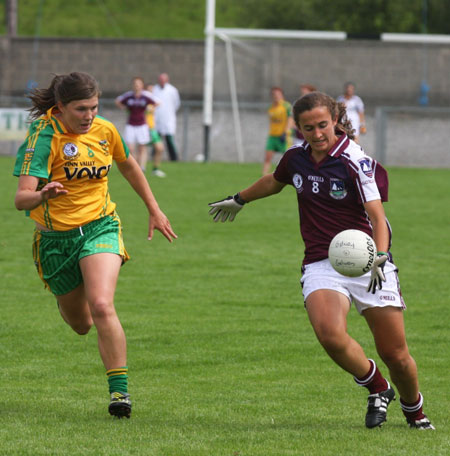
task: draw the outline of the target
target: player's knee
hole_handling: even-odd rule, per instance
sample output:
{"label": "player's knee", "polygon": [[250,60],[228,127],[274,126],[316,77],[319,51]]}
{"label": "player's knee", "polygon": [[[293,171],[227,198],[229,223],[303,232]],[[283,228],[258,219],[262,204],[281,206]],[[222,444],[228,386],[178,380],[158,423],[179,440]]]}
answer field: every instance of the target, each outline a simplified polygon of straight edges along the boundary
{"label": "player's knee", "polygon": [[379,353],[382,359],[389,369],[394,370],[397,372],[404,372],[409,370],[414,361],[409,354],[408,350],[386,350],[385,352]]}
{"label": "player's knee", "polygon": [[333,328],[316,328],[316,334],[320,343],[324,348],[328,352],[337,352],[341,351],[345,349],[345,344],[344,342],[346,338],[345,333],[343,334],[339,331]]}
{"label": "player's knee", "polygon": [[105,319],[115,315],[115,310],[112,302],[102,297],[97,297],[91,304],[91,311],[93,319]]}
{"label": "player's knee", "polygon": [[82,321],[78,321],[80,322],[74,322],[70,324],[71,328],[78,334],[80,335],[84,335],[88,334],[92,326],[92,322]]}

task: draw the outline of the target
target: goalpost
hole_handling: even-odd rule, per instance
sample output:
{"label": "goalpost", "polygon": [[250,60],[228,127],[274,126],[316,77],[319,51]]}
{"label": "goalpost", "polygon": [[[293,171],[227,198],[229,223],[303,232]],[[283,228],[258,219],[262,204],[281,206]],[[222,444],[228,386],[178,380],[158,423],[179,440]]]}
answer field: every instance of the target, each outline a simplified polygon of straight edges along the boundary
{"label": "goalpost", "polygon": [[213,102],[214,58],[214,46],[216,37],[224,41],[227,65],[227,69],[236,147],[239,162],[244,162],[245,154],[242,137],[241,122],[239,110],[233,54],[233,38],[291,39],[308,39],[345,40],[348,35],[344,32],[280,30],[263,29],[215,28],[215,0],[206,0],[205,55],[204,78],[203,116],[204,132],[204,160],[208,161],[210,153],[210,133],[212,124]]}

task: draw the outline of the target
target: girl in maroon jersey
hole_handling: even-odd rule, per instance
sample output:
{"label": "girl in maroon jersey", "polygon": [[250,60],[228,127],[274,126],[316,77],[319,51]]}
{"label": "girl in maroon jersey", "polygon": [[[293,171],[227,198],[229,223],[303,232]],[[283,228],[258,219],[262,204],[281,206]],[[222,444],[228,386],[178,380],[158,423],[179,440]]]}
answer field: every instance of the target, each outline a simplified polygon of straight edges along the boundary
{"label": "girl in maroon jersey", "polygon": [[[347,333],[347,315],[353,302],[359,313],[364,316],[372,332],[378,354],[388,368],[391,380],[398,390],[402,410],[410,427],[420,429],[435,429],[422,410],[423,398],[419,390],[416,364],[409,352],[406,341],[403,317],[404,302],[400,292],[397,271],[390,254],[391,230],[381,202],[387,200],[387,173],[376,161],[366,155],[359,145],[354,142],[354,130],[347,118],[345,105],[320,92],[312,92],[301,97],[294,105],[294,119],[305,139],[304,143],[287,151],[273,174],[265,175],[249,187],[233,196],[209,205],[215,221],[232,221],[246,203],[278,193],[288,184],[296,188],[301,232],[305,247],[301,281],[306,309],[317,338],[333,361],[353,376],[357,384],[366,387],[369,393],[366,421],[367,428],[380,427],[386,420],[388,404],[395,398],[395,391],[372,360],[368,359],[359,343]],[[371,271],[361,277],[353,278],[342,276],[333,269],[328,259],[328,245],[337,233],[347,229],[362,230],[374,238],[378,249],[377,258]]]}
{"label": "girl in maroon jersey", "polygon": [[146,167],[148,153],[147,146],[150,141],[150,135],[147,123],[146,116],[147,106],[152,105],[156,106],[160,103],[151,93],[144,89],[144,80],[140,77],[133,78],[133,90],[124,93],[116,98],[115,103],[120,109],[126,109],[129,115],[123,136],[132,154],[137,160],[142,170],[145,171]]}

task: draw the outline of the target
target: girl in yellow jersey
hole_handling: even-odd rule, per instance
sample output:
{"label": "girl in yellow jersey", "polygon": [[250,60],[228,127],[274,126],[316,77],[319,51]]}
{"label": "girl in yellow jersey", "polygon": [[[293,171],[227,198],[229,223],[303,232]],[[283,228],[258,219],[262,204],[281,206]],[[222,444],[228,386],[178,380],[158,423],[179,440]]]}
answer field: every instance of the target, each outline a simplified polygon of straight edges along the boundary
{"label": "girl in yellow jersey", "polygon": [[129,258],[123,244],[121,224],[108,190],[108,175],[114,160],[122,174],[145,203],[149,213],[148,239],[152,240],[154,229],[158,230],[171,242],[177,237],[164,213],[160,209],[144,175],[112,123],[97,115],[100,91],[97,81],[86,73],[75,72],[65,75],[55,76],[47,89],[35,89],[29,96],[32,103],[30,110],[33,120],[24,143],[19,150],[13,174],[20,177],[14,203],[18,210],[26,210],[35,223],[33,255],[40,277],[55,296],[63,319],[79,334],[87,334],[93,324],[97,329],[100,355],[107,372],[110,395],[109,413],[117,417],[130,416],[131,403],[128,391],[128,371],[126,357],[126,338],[114,306],[114,295],[120,267]]}
{"label": "girl in yellow jersey", "polygon": [[272,87],[271,92],[272,100],[272,104],[268,110],[269,120],[270,124],[269,133],[266,144],[266,149],[262,172],[262,175],[269,174],[273,157],[275,153],[284,153],[286,149],[287,139],[291,129],[294,125],[292,118],[291,104],[284,99],[284,95],[282,89],[278,87]]}

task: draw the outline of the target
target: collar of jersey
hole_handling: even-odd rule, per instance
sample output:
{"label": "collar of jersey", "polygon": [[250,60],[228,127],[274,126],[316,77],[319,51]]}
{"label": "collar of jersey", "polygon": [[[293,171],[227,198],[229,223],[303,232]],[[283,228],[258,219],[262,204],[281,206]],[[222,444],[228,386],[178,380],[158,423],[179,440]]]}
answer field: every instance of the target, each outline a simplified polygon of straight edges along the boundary
{"label": "collar of jersey", "polygon": [[[345,151],[349,144],[349,139],[346,134],[340,134],[342,135],[338,135],[338,140],[334,145],[329,151],[327,156],[338,157]],[[311,152],[311,147],[307,142],[307,146],[306,149],[310,154]]]}
{"label": "collar of jersey", "polygon": [[55,114],[53,114],[53,110],[58,109],[56,108],[58,107],[54,106],[47,111],[46,115],[52,124],[53,128],[60,133],[65,134],[69,133],[68,132],[63,123],[56,118]]}
{"label": "collar of jersey", "polygon": [[346,134],[340,134],[342,135],[338,135],[338,140],[330,150],[328,153],[329,156],[335,157],[339,157],[345,150],[348,147],[349,143],[349,139]]}

